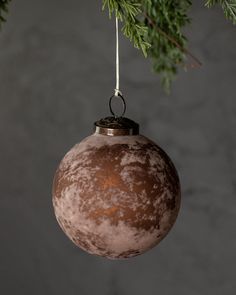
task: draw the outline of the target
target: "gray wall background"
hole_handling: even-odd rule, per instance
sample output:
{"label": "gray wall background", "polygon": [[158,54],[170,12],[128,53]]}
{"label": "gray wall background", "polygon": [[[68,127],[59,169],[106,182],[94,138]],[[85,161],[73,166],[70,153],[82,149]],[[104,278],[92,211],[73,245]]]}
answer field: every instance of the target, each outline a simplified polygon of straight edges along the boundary
{"label": "gray wall background", "polygon": [[164,94],[156,76],[151,73],[149,62],[123,38],[121,42],[121,65],[122,88],[128,103],[128,116],[141,124],[142,133],[159,143],[168,153],[176,164],[181,178],[183,194],[182,208],[175,227],[165,240],[156,248],[142,256],[125,261],[117,262],[89,255],[74,246],[63,234],[55,220],[51,202],[51,187],[53,175],[57,165],[65,153],[75,144],[91,133],[94,121],[108,115],[107,101],[114,89],[114,23],[109,20],[106,13],[101,13],[101,1],[52,0],[48,1],[22,0],[12,2],[7,23],[0,35],[0,234],[0,294],[45,295],[101,294],[106,295],[172,295],[234,295],[236,287],[236,204],[235,200],[236,184],[236,100],[235,93],[236,71],[236,29],[223,18],[222,10],[216,8],[211,10],[204,8],[204,1],[195,1],[191,11],[192,23],[186,33],[190,40],[190,49],[202,60],[204,67],[186,72],[181,71],[169,97]]}

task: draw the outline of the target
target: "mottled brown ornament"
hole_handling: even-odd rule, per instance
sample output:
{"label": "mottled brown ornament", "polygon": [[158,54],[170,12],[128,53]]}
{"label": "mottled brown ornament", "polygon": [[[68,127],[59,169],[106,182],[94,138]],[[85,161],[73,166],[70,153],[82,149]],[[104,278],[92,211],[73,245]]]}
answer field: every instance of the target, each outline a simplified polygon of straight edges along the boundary
{"label": "mottled brown ornament", "polygon": [[175,167],[164,151],[152,141],[138,133],[138,125],[132,121],[125,118],[120,119],[109,118],[97,122],[95,133],[85,139],[80,143],[74,146],[66,155],[58,167],[54,180],[53,189],[53,203],[56,217],[61,227],[68,237],[78,246],[89,253],[113,259],[123,259],[139,255],[154,247],[165,237],[173,225],[177,217],[180,205],[180,183]]}

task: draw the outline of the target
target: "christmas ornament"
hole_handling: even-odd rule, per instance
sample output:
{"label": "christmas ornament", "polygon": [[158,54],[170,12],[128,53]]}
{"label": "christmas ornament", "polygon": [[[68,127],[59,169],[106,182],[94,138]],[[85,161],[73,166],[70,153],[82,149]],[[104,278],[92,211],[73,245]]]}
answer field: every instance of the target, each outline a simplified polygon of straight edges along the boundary
{"label": "christmas ornament", "polygon": [[74,243],[89,253],[105,256],[109,258],[127,258],[141,254],[158,244],[170,230],[176,219],[180,204],[180,187],[177,173],[171,161],[164,151],[148,138],[138,134],[138,125],[127,118],[108,117],[96,123],[96,132],[85,139],[70,150],[63,159],[56,173],[53,188],[53,202],[57,219],[63,230]]}
{"label": "christmas ornament", "polygon": [[[112,116],[100,120],[95,123],[95,132],[77,144],[65,155],[56,172],[53,184],[53,204],[57,220],[66,235],[78,246],[89,253],[113,259],[123,259],[139,255],[154,247],[163,239],[172,227],[177,217],[180,205],[180,184],[176,169],[167,154],[156,144],[145,136],[139,134],[139,125],[133,121],[124,117],[126,109],[126,103],[119,89],[119,53],[118,30],[118,20],[116,19],[117,44],[116,57],[116,71],[117,81],[115,93],[110,99],[109,105]],[[117,116],[113,110],[112,103],[114,98],[120,98],[123,104],[123,112],[122,116]]]}

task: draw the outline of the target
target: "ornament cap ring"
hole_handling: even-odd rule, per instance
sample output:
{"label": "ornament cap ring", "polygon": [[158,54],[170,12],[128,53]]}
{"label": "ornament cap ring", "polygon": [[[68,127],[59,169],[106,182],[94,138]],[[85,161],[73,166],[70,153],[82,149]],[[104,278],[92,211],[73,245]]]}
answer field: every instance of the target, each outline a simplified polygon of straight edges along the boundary
{"label": "ornament cap ring", "polygon": [[101,119],[94,124],[95,126],[95,133],[110,136],[121,136],[134,135],[138,135],[139,133],[139,124],[128,118],[124,117],[117,117],[119,118],[111,117],[107,117]]}
{"label": "ornament cap ring", "polygon": [[[122,117],[124,116],[126,112],[126,108],[127,108],[125,100],[121,93],[119,91],[118,95],[115,95],[115,94],[110,97],[109,104],[109,108],[111,113],[115,118]],[[112,102],[114,98],[120,98],[122,102],[123,106],[123,111],[121,115],[119,116],[116,115],[112,107]]]}

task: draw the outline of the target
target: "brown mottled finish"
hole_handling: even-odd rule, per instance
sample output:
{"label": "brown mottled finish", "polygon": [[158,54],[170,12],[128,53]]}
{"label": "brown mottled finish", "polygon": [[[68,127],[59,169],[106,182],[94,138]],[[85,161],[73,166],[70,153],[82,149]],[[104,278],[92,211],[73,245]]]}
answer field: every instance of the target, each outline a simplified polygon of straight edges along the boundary
{"label": "brown mottled finish", "polygon": [[141,254],[158,244],[170,230],[176,219],[180,204],[180,184],[176,170],[171,161],[164,151],[153,142],[142,136],[119,136],[115,138],[98,134],[93,134],[77,145],[65,156],[57,170],[54,180],[53,189],[53,202],[57,219],[63,230],[75,244],[90,253],[114,259],[128,258]]}

